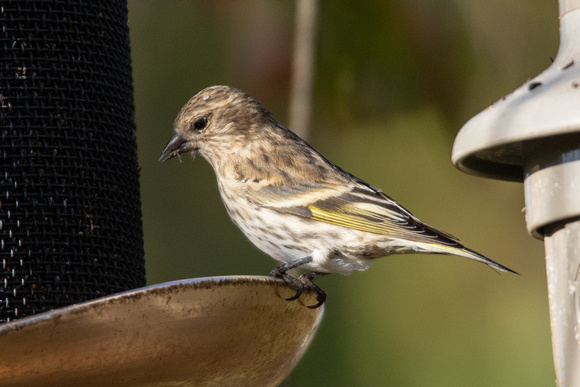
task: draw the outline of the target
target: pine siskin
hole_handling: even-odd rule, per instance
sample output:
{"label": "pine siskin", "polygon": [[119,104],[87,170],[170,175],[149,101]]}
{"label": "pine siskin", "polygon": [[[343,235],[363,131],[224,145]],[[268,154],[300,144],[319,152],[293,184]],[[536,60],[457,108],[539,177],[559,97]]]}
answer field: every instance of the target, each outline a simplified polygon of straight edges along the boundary
{"label": "pine siskin", "polygon": [[[200,154],[209,162],[215,171],[222,200],[232,220],[257,247],[283,264],[275,268],[269,275],[283,279],[294,286],[296,294],[288,300],[297,299],[305,288],[313,289],[317,294],[317,307],[323,304],[327,295],[311,280],[326,273],[347,274],[355,270],[366,270],[374,259],[392,254],[409,253],[427,253],[456,255],[482,262],[497,270],[515,272],[462,245],[457,238],[422,222],[399,204],[381,191],[335,165],[295,134],[276,121],[273,117],[256,99],[237,89],[226,86],[214,86],[203,90],[189,100],[179,113],[174,123],[175,134],[159,158],[162,162],[183,153]],[[297,278],[290,276],[286,271],[298,267],[311,271]]]}

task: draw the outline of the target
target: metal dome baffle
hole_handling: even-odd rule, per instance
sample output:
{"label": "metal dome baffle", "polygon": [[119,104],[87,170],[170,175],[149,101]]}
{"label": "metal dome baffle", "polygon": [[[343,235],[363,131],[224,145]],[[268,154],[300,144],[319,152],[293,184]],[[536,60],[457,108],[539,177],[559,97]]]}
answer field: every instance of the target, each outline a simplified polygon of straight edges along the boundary
{"label": "metal dome baffle", "polygon": [[145,276],[131,70],[127,7],[125,0],[72,1],[68,0],[18,0],[0,2],[0,49],[3,53],[0,69],[0,320],[0,386],[78,386],[231,385],[272,385],[280,383],[290,372],[307,347],[319,323],[324,308],[310,309],[304,306],[314,304],[312,292],[305,292],[300,301],[284,301],[294,293],[283,281],[265,277],[226,277],[188,280],[145,287]]}
{"label": "metal dome baffle", "polygon": [[558,386],[580,386],[580,341],[577,336],[580,331],[580,0],[560,0],[560,48],[552,65],[545,71],[467,122],[457,135],[453,150],[452,161],[462,171],[476,175],[504,180],[523,181],[526,207],[526,220],[528,232],[536,238],[544,240],[545,246],[554,360]]}

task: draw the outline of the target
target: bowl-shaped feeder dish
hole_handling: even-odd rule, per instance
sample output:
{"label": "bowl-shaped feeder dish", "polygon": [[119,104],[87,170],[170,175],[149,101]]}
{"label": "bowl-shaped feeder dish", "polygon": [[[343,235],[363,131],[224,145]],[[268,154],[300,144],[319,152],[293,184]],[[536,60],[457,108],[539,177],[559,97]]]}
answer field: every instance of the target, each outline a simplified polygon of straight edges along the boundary
{"label": "bowl-shaped feeder dish", "polygon": [[150,286],[54,310],[0,325],[0,386],[156,386],[160,385],[233,386],[267,386],[280,384],[295,366],[312,340],[323,313],[323,307],[311,309],[305,306],[316,304],[316,294],[307,291],[296,301],[283,300],[294,295],[293,289],[280,280],[258,276],[230,276],[184,280]]}

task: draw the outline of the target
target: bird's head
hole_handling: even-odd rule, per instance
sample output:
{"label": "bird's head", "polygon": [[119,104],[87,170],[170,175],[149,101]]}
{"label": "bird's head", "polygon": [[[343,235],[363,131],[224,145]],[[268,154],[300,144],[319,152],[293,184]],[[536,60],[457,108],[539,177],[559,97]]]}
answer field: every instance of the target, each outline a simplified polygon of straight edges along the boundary
{"label": "bird's head", "polygon": [[162,162],[186,152],[194,154],[198,152],[209,160],[236,152],[237,148],[252,141],[273,119],[268,111],[264,109],[256,99],[240,90],[226,86],[214,86],[202,90],[188,101],[179,113],[174,123],[174,130],[175,134],[164,150],[160,158]]}

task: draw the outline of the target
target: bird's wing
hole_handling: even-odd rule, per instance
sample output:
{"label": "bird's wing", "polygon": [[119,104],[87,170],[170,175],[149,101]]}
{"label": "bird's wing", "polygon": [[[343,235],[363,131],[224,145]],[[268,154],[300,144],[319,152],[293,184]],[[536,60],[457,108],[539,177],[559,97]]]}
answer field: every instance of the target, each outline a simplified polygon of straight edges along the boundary
{"label": "bird's wing", "polygon": [[457,238],[452,235],[428,225],[418,219],[402,206],[379,190],[359,180],[349,184],[306,183],[289,186],[263,186],[258,189],[247,189],[247,198],[256,205],[266,207],[278,212],[297,216],[348,228],[405,240],[436,245],[442,250],[432,252],[458,255],[482,262],[495,269],[503,271],[516,272],[474,251],[464,247]]}
{"label": "bird's wing", "polygon": [[398,203],[377,189],[362,183],[357,182],[350,185],[337,185],[322,183],[311,183],[297,184],[290,186],[266,186],[256,190],[249,190],[248,199],[253,202],[279,212],[307,218],[344,227],[377,234],[419,242],[440,244],[456,247],[462,247],[458,239],[451,235],[426,224],[415,217]]}

